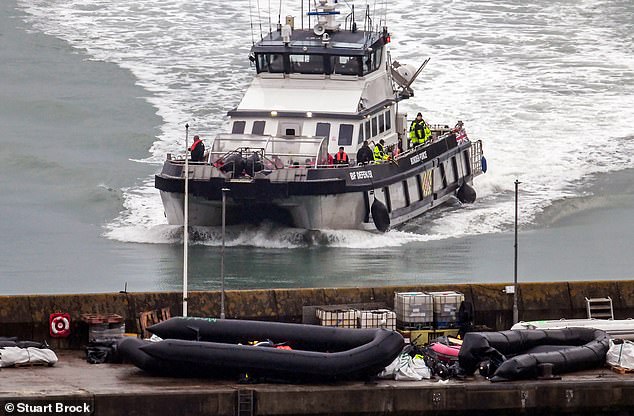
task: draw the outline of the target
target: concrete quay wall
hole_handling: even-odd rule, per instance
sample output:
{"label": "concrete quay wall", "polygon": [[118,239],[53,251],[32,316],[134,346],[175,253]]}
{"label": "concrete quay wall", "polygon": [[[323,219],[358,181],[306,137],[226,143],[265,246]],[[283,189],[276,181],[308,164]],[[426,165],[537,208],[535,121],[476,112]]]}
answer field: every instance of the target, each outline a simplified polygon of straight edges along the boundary
{"label": "concrete quay wall", "polygon": [[[137,332],[137,318],[141,312],[169,307],[173,316],[182,314],[182,294],[178,292],[130,292],[120,293],[0,296],[0,336],[16,336],[21,339],[46,340],[53,346],[59,348],[76,348],[85,343],[86,325],[79,320],[83,313],[119,314],[125,318],[127,332]],[[227,318],[281,321],[286,322],[301,322],[303,307],[318,305],[334,305],[368,303],[383,303],[391,309],[394,305],[394,293],[404,291],[431,291],[454,290],[464,293],[466,301],[471,301],[475,309],[475,323],[494,329],[509,329],[512,322],[513,295],[507,294],[504,290],[509,283],[495,284],[457,284],[338,288],[236,290],[226,291],[225,309]],[[518,304],[520,320],[530,320],[586,317],[586,305],[585,298],[610,296],[613,300],[615,319],[634,317],[634,281],[555,282],[547,283],[523,283],[519,285]],[[188,315],[193,316],[219,316],[221,296],[219,291],[190,292],[188,300]],[[49,333],[49,315],[55,312],[68,312],[71,316],[71,336],[66,339],[51,339]]]}

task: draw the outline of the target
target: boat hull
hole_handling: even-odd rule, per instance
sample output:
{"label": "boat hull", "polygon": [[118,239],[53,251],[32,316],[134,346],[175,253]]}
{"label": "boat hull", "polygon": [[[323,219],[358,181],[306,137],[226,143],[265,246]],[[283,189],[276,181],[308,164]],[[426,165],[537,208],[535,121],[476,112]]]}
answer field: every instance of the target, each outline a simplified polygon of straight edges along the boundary
{"label": "boat hull", "polygon": [[[351,229],[374,230],[379,228],[370,208],[376,199],[384,206],[391,226],[400,224],[446,202],[457,194],[461,187],[471,185],[474,177],[481,173],[478,155],[474,153],[470,142],[458,144],[454,135],[427,146],[415,149],[392,162],[337,168],[290,168],[259,172],[252,178],[231,178],[210,165],[190,165],[189,202],[189,225],[216,226],[222,223],[222,195],[225,188],[227,224],[257,222],[268,219],[305,229]],[[183,225],[184,171],[182,164],[168,160],[155,179],[155,186],[159,189],[169,224]]]}

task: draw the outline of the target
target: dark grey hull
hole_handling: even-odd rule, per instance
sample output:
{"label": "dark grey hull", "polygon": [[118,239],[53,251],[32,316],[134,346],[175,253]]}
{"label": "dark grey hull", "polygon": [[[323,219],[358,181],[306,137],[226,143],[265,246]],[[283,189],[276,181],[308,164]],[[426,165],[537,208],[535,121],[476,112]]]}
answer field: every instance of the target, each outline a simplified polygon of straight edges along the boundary
{"label": "dark grey hull", "polygon": [[[411,150],[391,162],[334,168],[289,168],[258,172],[253,178],[229,179],[212,166],[206,164],[190,165],[189,202],[189,220],[191,225],[220,225],[222,189],[226,189],[227,224],[237,223],[268,218],[306,229],[377,229],[376,219],[372,217],[371,206],[375,199],[383,204],[392,226],[400,224],[442,204],[455,195],[462,186],[471,184],[474,177],[481,173],[481,151],[475,151],[472,143],[468,141],[458,144],[454,136],[450,135],[429,145]],[[183,224],[184,171],[182,162],[168,160],[155,179],[156,188],[160,190],[168,222],[174,224]]]}

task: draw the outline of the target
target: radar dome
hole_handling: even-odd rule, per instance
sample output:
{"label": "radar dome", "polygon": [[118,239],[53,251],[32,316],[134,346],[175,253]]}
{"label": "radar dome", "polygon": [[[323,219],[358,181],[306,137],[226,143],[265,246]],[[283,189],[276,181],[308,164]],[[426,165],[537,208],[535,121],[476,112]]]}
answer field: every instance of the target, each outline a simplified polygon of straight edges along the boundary
{"label": "radar dome", "polygon": [[413,78],[416,73],[416,69],[413,65],[409,64],[405,64],[398,67],[396,70],[408,83],[412,81]]}

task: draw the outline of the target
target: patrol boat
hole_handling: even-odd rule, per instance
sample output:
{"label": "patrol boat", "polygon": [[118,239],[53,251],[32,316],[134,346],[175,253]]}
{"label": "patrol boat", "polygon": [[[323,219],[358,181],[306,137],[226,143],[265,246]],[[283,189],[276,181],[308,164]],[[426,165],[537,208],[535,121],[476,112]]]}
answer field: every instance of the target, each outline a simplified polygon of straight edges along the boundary
{"label": "patrol boat", "polygon": [[[487,170],[481,140],[469,140],[462,123],[430,126],[432,135],[423,145],[414,146],[409,139],[407,115],[399,110],[399,102],[414,95],[412,84],[429,59],[417,68],[392,61],[388,47],[390,36],[387,27],[375,26],[367,6],[358,23],[354,8],[321,0],[316,8],[308,12],[309,29],[298,29],[292,16],[253,45],[249,57],[257,73],[238,106],[228,113],[231,132],[218,134],[208,143],[208,156],[204,161],[185,163],[185,159],[168,155],[161,172],[155,176],[155,188],[159,188],[168,224],[183,225],[185,181],[188,177],[189,225],[212,226],[221,225],[224,199],[227,224],[269,220],[308,230],[339,229],[386,230],[422,214],[454,197],[466,203],[475,201],[472,179]],[[354,157],[365,140],[373,146],[384,140],[386,149],[400,145],[402,152],[391,159],[358,163]],[[332,157],[342,146],[349,157],[348,165],[332,165]],[[341,7],[347,7],[343,28],[336,18],[342,15]]]}

